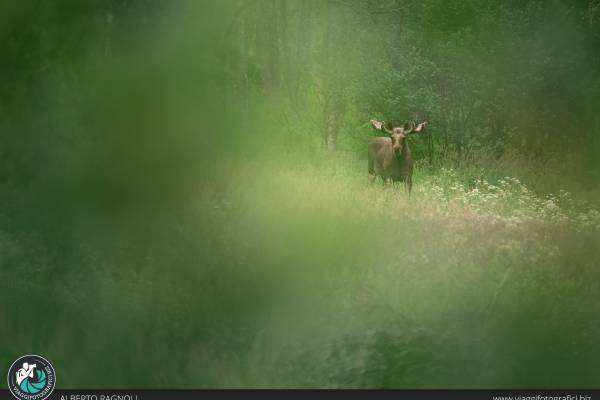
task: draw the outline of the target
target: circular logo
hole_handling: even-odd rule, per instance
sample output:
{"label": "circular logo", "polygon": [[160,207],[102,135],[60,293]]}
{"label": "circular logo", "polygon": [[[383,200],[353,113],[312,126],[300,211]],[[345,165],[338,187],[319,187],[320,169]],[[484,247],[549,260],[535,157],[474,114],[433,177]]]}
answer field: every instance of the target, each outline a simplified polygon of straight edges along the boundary
{"label": "circular logo", "polygon": [[43,400],[49,397],[55,386],[55,371],[51,364],[43,357],[36,355],[26,355],[19,358],[13,363],[9,369],[7,380],[10,392],[18,399],[23,400]]}

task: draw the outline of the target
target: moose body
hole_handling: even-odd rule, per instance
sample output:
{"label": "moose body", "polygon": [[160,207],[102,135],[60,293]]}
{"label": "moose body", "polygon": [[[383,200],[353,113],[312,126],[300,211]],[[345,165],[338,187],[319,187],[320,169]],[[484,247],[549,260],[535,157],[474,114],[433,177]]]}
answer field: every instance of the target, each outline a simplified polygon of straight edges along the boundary
{"label": "moose body", "polygon": [[394,152],[392,139],[388,137],[375,137],[370,140],[368,148],[368,158],[369,162],[368,166],[369,174],[379,176],[385,181],[404,182],[408,185],[411,183],[413,164],[409,147],[405,144],[399,154]]}
{"label": "moose body", "polygon": [[417,126],[413,123],[410,127],[396,127],[391,130],[386,129],[384,122],[371,120],[371,124],[375,129],[383,131],[387,133],[390,137],[376,137],[370,140],[368,146],[368,170],[370,175],[374,178],[379,175],[385,182],[404,182],[406,188],[410,194],[412,187],[413,162],[409,146],[405,139],[408,134],[414,132],[421,132],[427,124],[425,121]]}

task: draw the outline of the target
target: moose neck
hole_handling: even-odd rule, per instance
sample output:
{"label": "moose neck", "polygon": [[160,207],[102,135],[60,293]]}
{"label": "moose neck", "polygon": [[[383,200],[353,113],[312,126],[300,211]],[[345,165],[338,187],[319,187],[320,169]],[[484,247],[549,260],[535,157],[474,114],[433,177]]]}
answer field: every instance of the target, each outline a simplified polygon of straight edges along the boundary
{"label": "moose neck", "polygon": [[400,152],[396,154],[395,152],[394,155],[394,156],[399,159],[406,158],[409,153],[408,143],[405,141],[403,144]]}

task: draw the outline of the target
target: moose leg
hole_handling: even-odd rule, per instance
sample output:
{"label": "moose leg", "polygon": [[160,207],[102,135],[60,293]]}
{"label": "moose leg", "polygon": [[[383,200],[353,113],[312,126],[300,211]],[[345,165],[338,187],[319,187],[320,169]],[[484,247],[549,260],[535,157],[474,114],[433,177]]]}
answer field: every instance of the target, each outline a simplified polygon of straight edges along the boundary
{"label": "moose leg", "polygon": [[410,175],[406,178],[405,183],[405,189],[407,190],[409,198],[411,197],[412,183],[412,178]]}
{"label": "moose leg", "polygon": [[376,178],[376,175],[374,165],[374,161],[370,154],[369,153],[368,160],[368,168],[369,180],[372,182],[374,182]]}

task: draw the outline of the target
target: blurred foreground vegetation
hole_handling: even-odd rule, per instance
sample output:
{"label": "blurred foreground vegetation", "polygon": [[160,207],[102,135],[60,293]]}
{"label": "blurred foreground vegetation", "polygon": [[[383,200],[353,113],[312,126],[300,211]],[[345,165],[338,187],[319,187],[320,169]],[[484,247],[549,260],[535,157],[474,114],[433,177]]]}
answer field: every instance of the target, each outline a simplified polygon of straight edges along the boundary
{"label": "blurred foreground vegetation", "polygon": [[[0,374],[21,354],[41,354],[53,362],[61,388],[338,387],[495,387],[544,388],[600,386],[600,184],[600,52],[600,4],[596,1],[402,1],[398,0],[262,1],[30,1],[1,4],[0,164]],[[416,163],[412,198],[400,188],[368,182],[365,144],[374,134],[366,122],[377,117],[398,125],[409,119],[430,121],[429,131],[409,139]]]}

